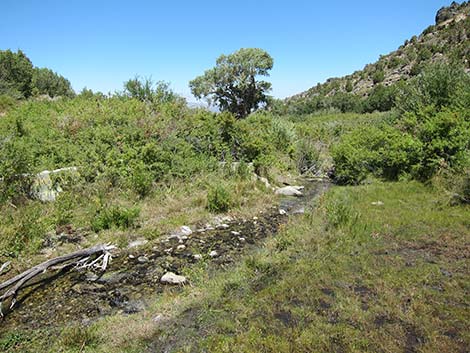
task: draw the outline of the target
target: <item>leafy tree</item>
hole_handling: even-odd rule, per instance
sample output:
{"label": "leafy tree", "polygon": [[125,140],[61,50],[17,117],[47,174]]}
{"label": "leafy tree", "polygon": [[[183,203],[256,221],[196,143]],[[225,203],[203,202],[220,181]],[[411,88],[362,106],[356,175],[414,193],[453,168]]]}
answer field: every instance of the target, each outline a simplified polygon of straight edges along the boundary
{"label": "leafy tree", "polygon": [[265,81],[258,81],[256,76],[269,76],[268,72],[273,66],[273,59],[266,51],[256,48],[243,48],[229,55],[222,55],[217,59],[215,68],[205,71],[204,75],[198,77],[191,81],[189,85],[193,94],[198,98],[206,98],[210,102],[215,102],[222,111],[227,111],[235,114],[237,118],[244,118],[260,106],[268,101],[268,96],[265,94],[271,90],[271,84]]}
{"label": "leafy tree", "polygon": [[34,94],[47,95],[51,97],[61,96],[66,97],[73,97],[75,94],[73,90],[69,81],[62,76],[56,73],[49,69],[45,68],[35,68],[33,72],[32,81],[33,90],[32,90]]}
{"label": "leafy tree", "polygon": [[137,76],[135,78],[129,80],[124,83],[125,93],[128,97],[135,98],[139,100],[144,102],[161,103],[166,103],[175,100],[177,97],[175,93],[171,91],[169,87],[169,83],[161,81],[154,82],[151,78],[141,78]]}
{"label": "leafy tree", "polygon": [[15,54],[10,49],[5,51],[0,51],[0,94],[5,94],[17,98],[26,98],[30,96],[32,90],[31,83],[33,72],[33,66],[29,58],[19,49]]}

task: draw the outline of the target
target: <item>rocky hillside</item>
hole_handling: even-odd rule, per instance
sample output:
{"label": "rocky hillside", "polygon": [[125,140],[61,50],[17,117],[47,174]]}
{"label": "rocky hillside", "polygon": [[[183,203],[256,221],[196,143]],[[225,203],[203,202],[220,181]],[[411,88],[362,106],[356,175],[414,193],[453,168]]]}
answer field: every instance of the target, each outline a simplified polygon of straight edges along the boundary
{"label": "rocky hillside", "polygon": [[428,27],[418,36],[414,36],[408,40],[395,51],[383,56],[375,63],[366,65],[363,69],[341,78],[330,78],[324,83],[311,88],[304,92],[287,99],[287,103],[299,103],[319,96],[330,97],[338,93],[353,93],[362,97],[368,96],[371,91],[378,85],[389,86],[400,80],[406,80],[418,74],[427,65],[437,61],[454,62],[464,65],[466,71],[470,71],[470,1],[459,4],[454,2],[448,7],[441,8],[436,15],[436,23]]}

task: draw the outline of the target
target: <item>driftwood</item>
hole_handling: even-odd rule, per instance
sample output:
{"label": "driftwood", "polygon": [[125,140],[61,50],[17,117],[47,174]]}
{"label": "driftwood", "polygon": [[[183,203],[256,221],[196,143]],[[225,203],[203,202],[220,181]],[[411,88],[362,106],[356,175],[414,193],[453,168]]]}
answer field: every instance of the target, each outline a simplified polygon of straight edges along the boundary
{"label": "driftwood", "polygon": [[[0,296],[0,316],[3,317],[2,304],[6,299],[12,298],[10,309],[12,309],[16,302],[16,296],[19,290],[35,277],[47,271],[48,269],[55,270],[61,269],[73,266],[78,269],[90,268],[91,267],[100,269],[104,272],[111,258],[110,250],[115,249],[115,246],[102,244],[51,259],[35,266],[12,278],[0,284],[0,290],[10,288]],[[99,256],[95,258],[96,254]]]}

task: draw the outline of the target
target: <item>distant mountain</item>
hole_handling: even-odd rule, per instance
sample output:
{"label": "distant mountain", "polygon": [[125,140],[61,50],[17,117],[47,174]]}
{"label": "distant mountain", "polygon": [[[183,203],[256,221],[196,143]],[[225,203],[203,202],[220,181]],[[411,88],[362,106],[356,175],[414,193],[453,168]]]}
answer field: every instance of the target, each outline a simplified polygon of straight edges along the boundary
{"label": "distant mountain", "polygon": [[456,63],[463,65],[466,71],[470,73],[470,1],[459,4],[454,1],[450,6],[441,8],[436,15],[436,23],[425,29],[421,35],[412,37],[395,51],[383,56],[375,63],[366,65],[363,69],[345,77],[328,79],[325,83],[320,84],[285,100],[286,105],[297,105],[323,97],[333,97],[339,93],[343,94],[350,93],[360,97],[367,97],[377,86],[386,87],[391,86],[398,81],[408,79],[419,74],[426,65],[440,61]]}

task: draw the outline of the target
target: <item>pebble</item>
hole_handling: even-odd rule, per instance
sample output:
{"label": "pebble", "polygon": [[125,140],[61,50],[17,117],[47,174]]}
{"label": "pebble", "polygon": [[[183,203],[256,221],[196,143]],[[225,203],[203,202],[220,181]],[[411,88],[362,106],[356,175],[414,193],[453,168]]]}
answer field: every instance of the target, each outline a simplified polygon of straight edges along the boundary
{"label": "pebble", "polygon": [[129,256],[129,259],[135,259],[135,256],[133,254],[129,254],[128,258]]}
{"label": "pebble", "polygon": [[149,242],[145,239],[138,239],[134,241],[133,241],[128,244],[128,245],[129,250],[131,248],[142,246],[148,243]]}
{"label": "pebble", "polygon": [[183,235],[187,236],[192,234],[192,231],[190,227],[186,226],[182,226],[180,229],[180,230],[182,234]]}
{"label": "pebble", "polygon": [[186,249],[186,246],[184,245],[179,245],[177,248],[177,250],[181,251],[182,250]]}
{"label": "pebble", "polygon": [[223,229],[228,229],[230,226],[229,225],[224,223],[224,224],[219,225],[218,228]]}
{"label": "pebble", "polygon": [[244,242],[247,240],[243,237],[240,237],[238,238],[240,242]]}
{"label": "pebble", "polygon": [[201,260],[203,258],[201,254],[196,254],[192,256],[194,257],[193,258],[196,260]]}
{"label": "pebble", "polygon": [[142,264],[145,263],[146,263],[150,260],[145,256],[142,256],[138,257],[137,261]]}
{"label": "pebble", "polygon": [[239,236],[240,234],[240,232],[235,231],[231,231],[231,234],[235,236]]}
{"label": "pebble", "polygon": [[287,211],[283,209],[279,209],[279,214],[282,215],[286,215],[287,213]]}
{"label": "pebble", "polygon": [[219,255],[217,251],[214,250],[210,252],[209,255],[211,258],[214,258],[218,256]]}

